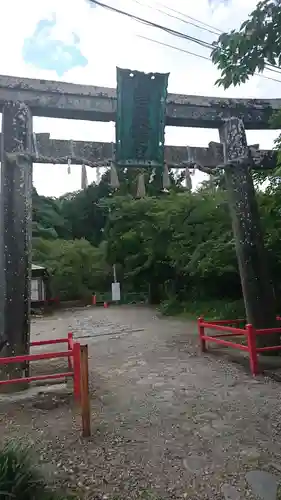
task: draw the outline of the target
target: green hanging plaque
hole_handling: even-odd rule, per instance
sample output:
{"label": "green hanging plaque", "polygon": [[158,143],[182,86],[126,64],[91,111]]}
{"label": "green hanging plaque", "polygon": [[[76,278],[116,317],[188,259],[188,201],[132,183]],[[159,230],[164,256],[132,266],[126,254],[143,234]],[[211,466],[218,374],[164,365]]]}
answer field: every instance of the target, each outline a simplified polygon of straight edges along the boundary
{"label": "green hanging plaque", "polygon": [[163,167],[164,161],[164,143],[166,102],[168,81],[169,74],[147,73],[117,68],[117,106],[116,129],[116,144],[115,161],[117,165],[137,167],[159,166]]}

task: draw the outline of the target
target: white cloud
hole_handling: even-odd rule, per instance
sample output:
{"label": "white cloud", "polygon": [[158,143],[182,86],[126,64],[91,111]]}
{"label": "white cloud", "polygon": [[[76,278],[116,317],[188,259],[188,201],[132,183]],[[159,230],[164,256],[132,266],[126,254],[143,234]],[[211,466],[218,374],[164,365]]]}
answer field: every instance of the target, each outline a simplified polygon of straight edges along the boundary
{"label": "white cloud", "polygon": [[[24,39],[31,36],[38,21],[55,13],[58,21],[56,37],[66,42],[74,31],[80,38],[79,48],[88,60],[88,67],[69,70],[61,79],[71,82],[115,87],[116,66],[125,67],[145,71],[170,72],[169,91],[174,93],[238,97],[271,97],[280,93],[280,84],[256,77],[243,86],[225,91],[213,85],[219,74],[210,62],[140,39],[136,35],[140,34],[208,57],[208,50],[182,39],[173,37],[159,30],[147,27],[101,8],[93,8],[84,0],[48,0],[44,1],[32,0],[12,0],[0,3],[1,26],[0,37],[0,46],[8,49],[0,52],[0,73],[25,77],[58,80],[55,71],[40,71],[24,63],[22,56],[22,48]],[[215,9],[211,9],[207,0],[188,2],[184,0],[173,0],[172,8],[225,31],[238,26],[256,5],[256,0],[232,0],[228,6],[221,5]],[[42,118],[34,118],[34,131],[39,132],[50,132],[53,138],[114,141],[114,124],[79,122],[72,120],[58,120]],[[55,196],[80,187],[80,167],[73,167],[73,174],[68,177],[65,166],[53,166],[42,165],[34,167],[34,183],[40,194]],[[193,36],[212,42],[214,36],[187,24],[144,7],[140,7],[134,0],[102,0],[106,3]],[[213,130],[178,128],[166,127],[166,144],[206,146],[210,140],[218,140],[217,131]],[[276,133],[272,131],[264,132],[251,132],[248,133],[249,142],[259,142],[262,147],[271,147]],[[160,3],[155,0],[141,0],[158,8]],[[94,179],[94,172],[89,171],[89,180]],[[166,0],[161,2],[172,5]]]}

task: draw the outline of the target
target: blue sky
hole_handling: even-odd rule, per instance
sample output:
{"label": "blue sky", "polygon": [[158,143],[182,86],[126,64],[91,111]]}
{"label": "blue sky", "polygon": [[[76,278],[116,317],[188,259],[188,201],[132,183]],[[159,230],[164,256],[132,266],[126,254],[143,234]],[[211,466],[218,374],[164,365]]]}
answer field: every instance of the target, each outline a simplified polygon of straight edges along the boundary
{"label": "blue sky", "polygon": [[54,70],[59,77],[61,77],[70,70],[77,67],[84,67],[88,64],[88,60],[82,53],[79,47],[80,37],[76,33],[72,33],[69,41],[65,41],[57,39],[53,36],[53,31],[57,24],[56,13],[52,13],[51,19],[43,19],[39,20],[32,35],[24,40],[22,54],[25,62],[41,70]]}
{"label": "blue sky", "polygon": [[[116,83],[116,66],[146,71],[170,73],[168,91],[172,93],[229,97],[269,98],[280,95],[281,84],[254,76],[247,84],[226,91],[214,85],[219,74],[210,61],[181,52],[141,39],[138,35],[145,36],[206,57],[210,56],[208,50],[195,44],[124,18],[99,7],[94,8],[87,0],[11,0],[0,2],[0,15],[1,19],[0,44],[5,50],[0,50],[0,74],[48,80],[58,80],[81,84],[114,87]],[[228,30],[239,26],[256,4],[256,0],[232,0],[226,5],[215,2],[215,6],[211,8],[208,0],[173,0],[172,8],[180,12],[181,21],[160,13],[156,10],[161,4],[171,5],[170,0],[141,0],[142,7],[134,0],[102,0],[106,3],[182,32],[210,42],[214,40],[213,35],[188,23],[188,15],[223,30]],[[100,123],[33,117],[34,132],[49,132],[52,138],[114,142],[115,130],[113,123]],[[57,196],[80,188],[81,168],[73,166],[71,175],[67,174],[66,166],[34,165],[34,183],[40,194]],[[218,140],[218,130],[166,127],[165,142],[171,145],[207,146],[209,142]],[[262,148],[272,148],[275,131],[250,131],[247,138],[250,143],[259,143]],[[95,179],[95,171],[87,169],[89,182]],[[201,180],[198,173],[197,181]]]}

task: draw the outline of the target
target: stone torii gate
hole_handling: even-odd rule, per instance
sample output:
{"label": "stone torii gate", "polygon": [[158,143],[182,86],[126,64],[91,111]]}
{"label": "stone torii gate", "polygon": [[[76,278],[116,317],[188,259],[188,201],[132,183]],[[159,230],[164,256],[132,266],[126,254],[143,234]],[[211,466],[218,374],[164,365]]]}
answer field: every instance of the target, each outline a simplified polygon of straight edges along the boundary
{"label": "stone torii gate", "polygon": [[[33,147],[32,114],[47,116],[108,121],[115,117],[115,97],[113,89],[99,89],[95,87],[85,87],[69,84],[4,77],[0,77],[0,103],[3,107],[1,146],[0,249],[0,342],[1,354],[19,354],[28,351],[30,319],[30,273],[32,209],[31,205],[32,185],[32,162],[53,163],[66,163],[70,157],[73,163],[84,164],[92,167],[101,166],[110,161],[108,144],[93,146],[94,143],[78,143],[80,153],[57,155],[50,154],[50,148],[59,146],[64,149],[66,141],[52,141],[44,134],[38,134],[39,148],[35,151]],[[166,148],[166,161],[172,167],[196,167],[210,174],[218,164],[224,167],[228,191],[241,279],[248,320],[257,328],[270,327],[275,323],[274,301],[268,273],[265,267],[264,251],[254,190],[249,168],[270,168],[274,165],[275,153],[254,151],[247,148],[243,122],[250,128],[265,128],[272,109],[268,102],[256,101],[237,101],[168,95],[166,117],[166,123],[172,125],[220,127],[222,145],[213,145],[209,148]],[[228,120],[231,113],[237,116]]]}

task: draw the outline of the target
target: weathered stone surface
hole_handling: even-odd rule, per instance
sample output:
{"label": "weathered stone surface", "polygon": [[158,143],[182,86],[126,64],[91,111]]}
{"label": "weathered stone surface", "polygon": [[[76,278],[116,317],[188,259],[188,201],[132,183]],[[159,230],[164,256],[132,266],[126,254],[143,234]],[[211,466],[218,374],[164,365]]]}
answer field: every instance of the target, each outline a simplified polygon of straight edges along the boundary
{"label": "weathered stone surface", "polygon": [[[2,121],[2,132],[0,210],[1,215],[0,236],[0,266],[1,270],[0,289],[0,337],[8,342],[5,349],[7,355],[23,354],[28,350],[30,325],[30,297],[31,241],[32,211],[31,207],[32,187],[32,162],[22,157],[18,158],[17,153],[23,150],[31,151],[32,119],[29,109],[25,104],[18,102],[9,102],[4,106]],[[9,365],[12,372],[15,365]]]}
{"label": "weathered stone surface", "polygon": [[225,500],[241,500],[241,497],[239,493],[236,488],[228,484],[224,484],[221,489],[222,493],[224,496]]}
{"label": "weathered stone surface", "polygon": [[194,474],[202,474],[202,471],[206,468],[207,464],[207,460],[205,456],[203,455],[190,455],[183,460],[183,464],[186,470],[191,473]]}
{"label": "weathered stone surface", "polygon": [[[0,75],[0,107],[2,107],[5,101],[13,101],[17,100],[24,101],[31,109],[34,115],[59,118],[67,118],[100,121],[115,121],[116,105],[116,89],[54,81],[31,79]],[[252,99],[230,99],[211,97],[168,94],[166,113],[166,125],[213,128],[218,128],[224,119],[234,116],[243,119],[246,128],[253,129],[269,129],[268,121],[273,111],[281,107],[281,99],[264,100]]]}
{"label": "weathered stone surface", "polygon": [[[276,320],[276,315],[273,288],[270,279],[258,208],[253,181],[248,163],[248,161],[232,166],[226,166],[225,171],[225,179],[232,222],[237,257],[245,306],[247,321],[256,328],[269,328],[275,326]],[[242,121],[234,117],[225,122],[224,126],[220,130],[221,141],[225,146],[225,161],[233,161],[247,158],[248,154],[246,135]],[[270,340],[259,336],[259,347]],[[272,345],[278,345],[278,338],[271,336]]]}
{"label": "weathered stone surface", "polygon": [[279,481],[277,477],[265,471],[255,470],[257,471],[251,471],[246,474],[246,478],[249,485],[252,489],[253,493],[258,496],[259,499],[264,500],[276,500]]}

